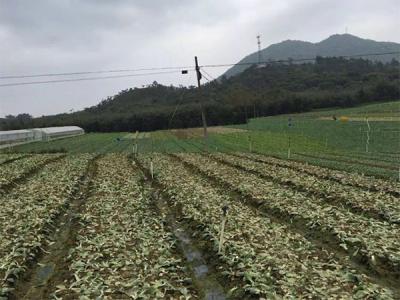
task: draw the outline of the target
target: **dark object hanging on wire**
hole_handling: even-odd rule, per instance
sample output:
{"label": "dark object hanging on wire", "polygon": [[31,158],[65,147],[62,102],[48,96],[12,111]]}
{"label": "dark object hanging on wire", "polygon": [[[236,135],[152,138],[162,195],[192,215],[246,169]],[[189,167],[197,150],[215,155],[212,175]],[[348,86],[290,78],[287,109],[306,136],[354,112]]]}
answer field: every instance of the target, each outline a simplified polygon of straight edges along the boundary
{"label": "dark object hanging on wire", "polygon": [[182,69],[181,74],[188,74],[188,70],[183,70]]}

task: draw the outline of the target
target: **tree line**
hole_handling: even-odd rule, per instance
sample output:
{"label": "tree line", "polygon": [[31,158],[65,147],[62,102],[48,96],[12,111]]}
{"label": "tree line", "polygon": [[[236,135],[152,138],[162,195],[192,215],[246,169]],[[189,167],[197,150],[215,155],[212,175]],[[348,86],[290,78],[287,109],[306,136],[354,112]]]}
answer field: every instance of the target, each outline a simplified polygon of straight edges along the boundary
{"label": "tree line", "polygon": [[314,63],[295,64],[289,63],[273,63],[260,66],[254,66],[235,76],[228,78],[223,77],[205,84],[200,91],[193,86],[186,87],[166,86],[154,82],[144,88],[129,88],[103,100],[97,105],[78,112],[33,118],[27,113],[0,119],[1,130],[55,126],[76,125],[84,128],[87,132],[144,131],[172,128],[201,127],[200,104],[201,99],[205,108],[209,125],[219,125],[244,123],[248,118],[309,111],[313,109],[336,107],[349,107],[365,103],[400,99],[399,61],[393,60],[389,63],[374,62],[362,59],[348,59],[337,57],[327,58],[317,57]]}

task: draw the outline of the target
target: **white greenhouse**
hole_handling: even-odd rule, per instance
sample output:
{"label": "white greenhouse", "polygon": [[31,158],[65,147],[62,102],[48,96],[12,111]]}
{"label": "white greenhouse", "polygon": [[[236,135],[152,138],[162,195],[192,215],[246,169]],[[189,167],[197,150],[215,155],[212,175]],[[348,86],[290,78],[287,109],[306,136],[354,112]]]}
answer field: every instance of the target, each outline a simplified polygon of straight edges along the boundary
{"label": "white greenhouse", "polygon": [[33,129],[35,130],[39,130],[41,131],[41,135],[40,137],[40,133],[36,133],[38,139],[44,140],[48,140],[66,137],[84,134],[84,130],[82,128],[75,126],[65,126],[61,127],[52,127]]}
{"label": "white greenhouse", "polygon": [[45,141],[78,135],[84,134],[85,133],[83,129],[79,127],[75,126],[63,126],[61,127],[55,127],[39,128],[18,130],[0,131],[0,146],[11,145],[15,144],[26,143],[36,141]]}
{"label": "white greenhouse", "polygon": [[27,130],[23,129],[25,130],[16,130],[4,131],[0,131],[0,145],[29,142],[34,140],[34,134],[31,130]]}

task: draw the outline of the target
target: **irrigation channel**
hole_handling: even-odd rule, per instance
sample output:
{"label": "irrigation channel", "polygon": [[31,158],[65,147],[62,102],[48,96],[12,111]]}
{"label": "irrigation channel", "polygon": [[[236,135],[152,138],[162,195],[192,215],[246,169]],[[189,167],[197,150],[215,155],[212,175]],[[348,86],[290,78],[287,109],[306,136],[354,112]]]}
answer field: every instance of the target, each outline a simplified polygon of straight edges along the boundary
{"label": "irrigation channel", "polygon": [[219,281],[215,264],[209,254],[206,244],[194,239],[195,234],[189,226],[182,219],[179,210],[173,209],[168,200],[168,197],[162,193],[162,187],[156,179],[152,178],[150,170],[146,169],[140,161],[136,159],[134,161],[144,173],[147,180],[143,184],[150,185],[153,191],[152,196],[154,202],[158,210],[161,214],[169,229],[174,235],[179,243],[179,248],[181,253],[185,258],[188,266],[192,273],[193,283],[197,289],[202,299],[211,300],[223,300],[227,298],[223,287]]}

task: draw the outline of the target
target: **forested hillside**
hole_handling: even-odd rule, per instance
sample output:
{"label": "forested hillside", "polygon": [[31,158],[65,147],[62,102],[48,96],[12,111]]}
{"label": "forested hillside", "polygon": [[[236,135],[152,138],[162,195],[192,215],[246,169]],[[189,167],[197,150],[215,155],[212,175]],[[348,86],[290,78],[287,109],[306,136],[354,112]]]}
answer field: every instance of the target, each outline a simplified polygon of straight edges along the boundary
{"label": "forested hillside", "polygon": [[[261,58],[263,61],[276,60],[286,60],[290,59],[297,60],[313,58],[317,56],[330,57],[349,56],[354,55],[380,53],[400,52],[400,44],[392,42],[380,42],[368,39],[364,39],[350,34],[335,34],[317,43],[295,40],[288,40],[268,46],[267,48],[261,50]],[[245,57],[234,66],[225,72],[224,76],[228,77],[236,75],[243,71],[249,67],[248,63],[254,63],[258,62],[258,53],[255,52]],[[389,54],[385,55],[371,55],[367,57],[369,60],[378,61],[386,63],[397,57],[396,54]]]}
{"label": "forested hillside", "polygon": [[95,132],[126,131],[147,131],[156,129],[194,127],[201,125],[199,99],[203,99],[207,113],[207,118],[209,125],[244,123],[248,117],[264,116],[295,112],[302,112],[317,108],[354,106],[361,103],[400,99],[399,62],[394,60],[388,63],[377,62],[361,59],[327,58],[317,57],[315,63],[293,64],[270,64],[261,68],[253,66],[238,75],[205,84],[200,94],[198,89],[193,87],[181,87],[165,86],[155,83],[143,88],[130,88],[104,100],[97,105],[78,112],[30,119],[29,115],[10,116],[0,121],[3,130],[36,127],[71,125],[81,126],[87,131]]}

